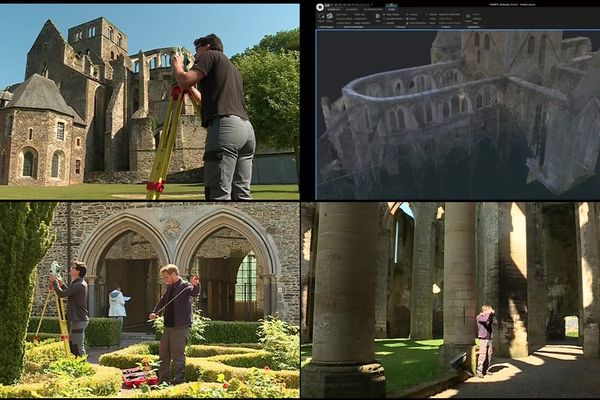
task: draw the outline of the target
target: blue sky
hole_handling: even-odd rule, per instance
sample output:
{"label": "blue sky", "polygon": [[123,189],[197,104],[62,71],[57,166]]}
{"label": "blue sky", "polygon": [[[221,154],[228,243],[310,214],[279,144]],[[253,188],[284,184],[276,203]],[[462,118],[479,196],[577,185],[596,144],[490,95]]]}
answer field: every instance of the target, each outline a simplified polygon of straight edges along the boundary
{"label": "blue sky", "polygon": [[128,51],[129,55],[156,48],[174,46],[184,46],[193,51],[193,40],[210,33],[215,33],[222,39],[226,56],[231,56],[257,44],[265,35],[299,27],[299,4],[116,4],[0,4],[0,26],[3,33],[0,42],[0,54],[4,55],[0,67],[0,90],[11,84],[22,82],[24,78],[27,54],[46,21],[51,18],[65,39],[69,28],[102,16],[106,18],[124,33],[128,39]]}

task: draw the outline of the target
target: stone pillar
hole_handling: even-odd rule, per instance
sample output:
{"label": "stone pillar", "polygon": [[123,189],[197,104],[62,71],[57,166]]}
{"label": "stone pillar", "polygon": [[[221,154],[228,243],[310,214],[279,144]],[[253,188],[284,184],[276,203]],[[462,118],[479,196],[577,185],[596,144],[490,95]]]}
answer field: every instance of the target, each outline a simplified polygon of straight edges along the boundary
{"label": "stone pillar", "polygon": [[303,397],[385,397],[385,380],[383,368],[374,358],[374,273],[377,257],[378,203],[321,203],[319,211],[319,235],[317,249],[312,360],[301,370],[301,391]]}
{"label": "stone pillar", "polygon": [[476,328],[475,317],[477,313],[476,300],[477,296],[475,280],[476,266],[475,237],[475,203],[461,203],[447,202],[445,212],[444,282],[444,342],[439,351],[439,359],[443,366],[448,367],[450,359],[463,352],[469,354],[475,342]]}
{"label": "stone pillar", "polygon": [[149,89],[150,71],[148,61],[148,59],[141,50],[138,57],[139,67],[139,73],[138,77],[139,83],[139,109],[144,110],[144,117],[149,109]]}
{"label": "stone pillar", "polygon": [[388,308],[390,272],[389,273],[390,255],[390,227],[383,224],[384,219],[384,215],[389,209],[386,204],[384,207],[380,207],[380,223],[378,231],[378,239],[377,256],[375,274],[375,291],[374,295],[375,313],[375,338],[387,338],[388,330]]}
{"label": "stone pillar", "polygon": [[435,243],[436,203],[417,203],[413,203],[415,220],[411,294],[411,300],[410,339],[415,340],[432,339],[433,303],[433,288],[435,264]]}
{"label": "stone pillar", "polygon": [[301,206],[301,259],[300,263],[301,277],[301,319],[300,334],[302,343],[306,343],[309,337],[308,304],[308,295],[310,288],[310,270],[312,253],[312,237],[315,233],[314,219],[314,205],[303,203]]}
{"label": "stone pillar", "polygon": [[577,203],[578,212],[576,213],[580,246],[578,246],[578,257],[581,270],[582,286],[583,313],[579,315],[582,320],[580,324],[583,328],[579,336],[583,335],[583,348],[584,356],[589,357],[600,357],[599,318],[599,308],[598,289],[599,267],[600,259],[598,253],[598,245],[596,231],[596,224],[598,220],[596,205],[592,203]]}
{"label": "stone pillar", "polygon": [[527,239],[525,203],[499,203],[499,232],[498,236],[499,264],[499,303],[491,306],[496,307],[499,324],[496,328],[498,332],[495,336],[495,341],[498,345],[498,354],[503,357],[519,358],[528,356],[527,321],[528,312],[527,301]]}
{"label": "stone pillar", "polygon": [[98,311],[98,300],[96,295],[96,291],[95,282],[96,276],[86,276],[86,280],[88,284],[88,305],[89,317],[97,317]]}
{"label": "stone pillar", "polygon": [[531,353],[543,347],[546,343],[546,328],[545,319],[546,315],[547,299],[545,279],[545,265],[543,247],[542,212],[541,207],[541,203],[528,203],[526,212],[527,248],[527,292],[528,314],[528,342],[529,352]]}

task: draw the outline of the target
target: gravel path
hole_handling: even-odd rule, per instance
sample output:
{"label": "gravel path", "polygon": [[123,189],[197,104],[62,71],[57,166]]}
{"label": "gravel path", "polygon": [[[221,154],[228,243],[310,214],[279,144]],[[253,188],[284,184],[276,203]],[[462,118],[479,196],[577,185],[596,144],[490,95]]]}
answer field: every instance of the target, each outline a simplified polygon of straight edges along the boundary
{"label": "gravel path", "polygon": [[493,375],[482,378],[472,377],[456,387],[437,394],[434,398],[462,397],[509,398],[548,397],[576,398],[581,397],[597,397],[600,392],[600,359],[583,357],[582,347],[572,344],[549,344],[525,358],[517,359],[511,359],[493,358],[490,371]]}

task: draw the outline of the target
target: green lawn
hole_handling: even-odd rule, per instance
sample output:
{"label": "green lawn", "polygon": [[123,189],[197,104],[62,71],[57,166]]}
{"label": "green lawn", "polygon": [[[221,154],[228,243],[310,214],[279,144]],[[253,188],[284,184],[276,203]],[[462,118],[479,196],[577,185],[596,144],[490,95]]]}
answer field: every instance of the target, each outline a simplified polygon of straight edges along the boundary
{"label": "green lawn", "polygon": [[[388,394],[396,392],[420,384],[438,377],[445,372],[438,363],[438,348],[443,343],[442,339],[416,341],[411,341],[407,339],[380,339],[375,341],[375,355],[377,360],[383,365],[386,379],[386,389]],[[312,352],[312,346],[306,346],[301,348],[301,365],[302,367],[309,362]]]}
{"label": "green lawn", "polygon": [[[5,200],[144,200],[146,195],[146,184],[83,184],[63,187],[0,186],[0,199]],[[251,190],[253,199],[262,200],[299,200],[298,185],[252,185]],[[204,200],[204,186],[200,184],[167,184],[165,190],[160,196],[160,200]]]}

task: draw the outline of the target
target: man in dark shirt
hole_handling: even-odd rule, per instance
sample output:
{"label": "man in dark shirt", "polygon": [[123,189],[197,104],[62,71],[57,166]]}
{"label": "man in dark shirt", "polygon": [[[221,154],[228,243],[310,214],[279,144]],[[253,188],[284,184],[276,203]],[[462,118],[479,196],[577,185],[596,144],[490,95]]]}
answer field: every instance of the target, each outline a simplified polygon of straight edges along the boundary
{"label": "man in dark shirt", "polygon": [[481,313],[477,315],[476,320],[477,321],[479,345],[479,353],[477,369],[477,376],[482,379],[484,375],[492,375],[487,371],[491,365],[491,357],[493,352],[492,345],[492,325],[494,321],[495,311],[490,305],[486,304],[482,306]]}
{"label": "man in dark shirt", "polygon": [[185,348],[187,341],[187,336],[192,323],[193,316],[192,309],[192,297],[198,296],[200,289],[200,280],[198,276],[192,276],[191,284],[180,277],[178,269],[174,264],[168,264],[161,269],[161,274],[168,287],[148,318],[153,321],[161,312],[164,316],[164,328],[159,347],[159,354],[160,364],[158,374],[159,382],[165,382],[169,380],[172,359],[176,377],[170,383],[175,385],[184,382],[185,362]]}
{"label": "man in dark shirt", "polygon": [[86,274],[86,267],[85,263],[74,260],[70,271],[71,283],[68,287],[61,282],[60,287],[57,278],[53,275],[48,276],[55,291],[59,297],[68,297],[67,304],[67,320],[69,324],[70,332],[69,331],[71,353],[77,356],[81,356],[86,355],[84,344],[84,332],[89,322],[87,303],[88,285],[83,279]]}
{"label": "man in dark shirt", "polygon": [[185,90],[200,82],[200,94],[192,88],[189,93],[201,104],[202,126],[208,128],[204,158],[205,180],[205,199],[210,200],[251,200],[250,187],[252,171],[252,161],[255,149],[255,134],[245,109],[242,77],[238,70],[223,52],[223,44],[216,35],[211,34],[194,40],[196,52],[195,62],[190,71],[184,71],[182,57],[173,56],[172,67],[178,84]]}

